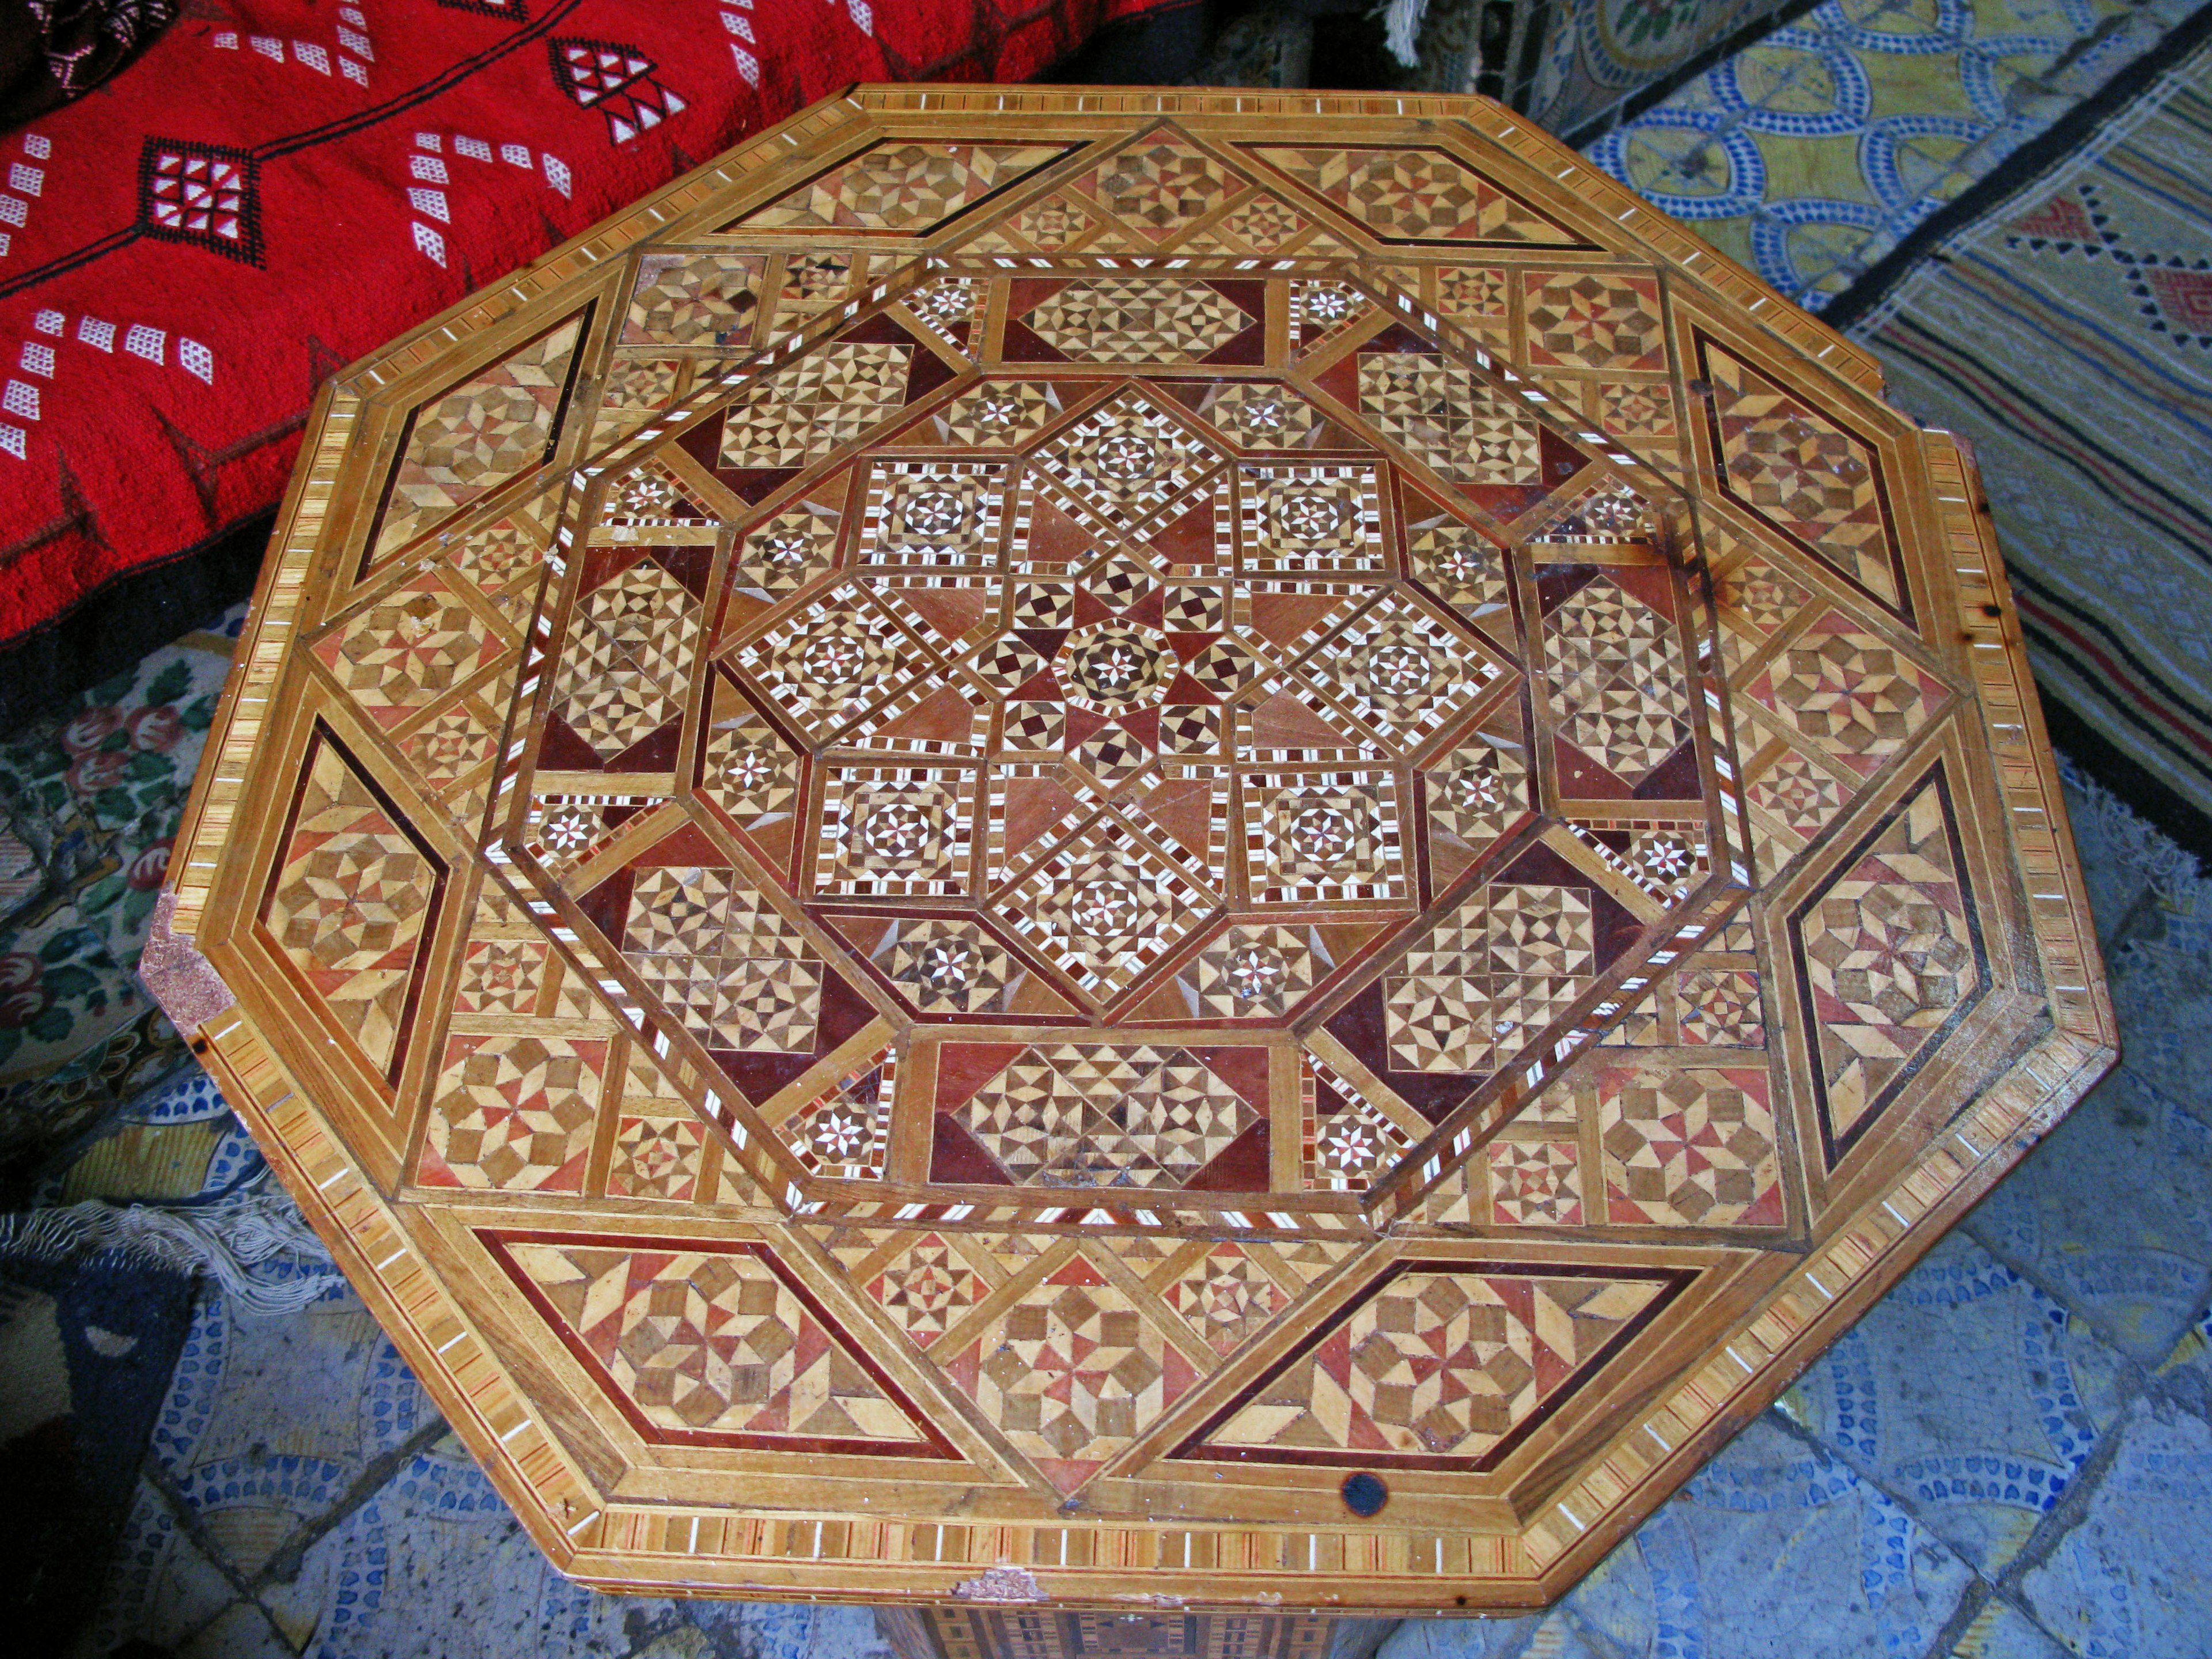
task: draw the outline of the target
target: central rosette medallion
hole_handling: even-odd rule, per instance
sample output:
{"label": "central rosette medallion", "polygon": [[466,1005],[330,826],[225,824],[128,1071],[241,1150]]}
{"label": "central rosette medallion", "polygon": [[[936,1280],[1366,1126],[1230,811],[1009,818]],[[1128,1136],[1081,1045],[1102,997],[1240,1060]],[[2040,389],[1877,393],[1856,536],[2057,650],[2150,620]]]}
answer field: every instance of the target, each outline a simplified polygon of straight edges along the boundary
{"label": "central rosette medallion", "polygon": [[1060,647],[1054,664],[1066,702],[1095,713],[1113,715],[1157,704],[1177,671],[1177,659],[1159,629],[1120,623],[1104,623],[1072,630]]}

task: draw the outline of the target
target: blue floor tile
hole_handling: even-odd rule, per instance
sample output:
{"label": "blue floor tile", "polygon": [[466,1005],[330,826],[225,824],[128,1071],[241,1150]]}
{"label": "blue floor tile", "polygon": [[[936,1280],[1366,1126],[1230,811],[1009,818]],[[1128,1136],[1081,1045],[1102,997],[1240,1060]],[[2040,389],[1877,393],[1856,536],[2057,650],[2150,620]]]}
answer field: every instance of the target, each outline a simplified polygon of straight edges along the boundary
{"label": "blue floor tile", "polygon": [[2165,1094],[2136,1070],[2131,1059],[2093,1091],[1969,1218],[1965,1230],[2091,1315],[2115,1343],[2143,1364],[2155,1364],[2170,1352],[2212,1286],[2212,1125]]}
{"label": "blue floor tile", "polygon": [[1967,1563],[1875,1485],[1770,1415],[1755,1421],[1567,1599],[1567,1606],[1617,1652],[1663,1659],[1858,1659],[1858,1656],[1921,1656],[1943,1627],[1974,1577]]}
{"label": "blue floor tile", "polygon": [[2119,1450],[2078,1524],[2021,1583],[2021,1593],[2040,1624],[2084,1659],[2152,1659],[2212,1653],[2212,1425],[2191,1413],[2142,1406],[2118,1427]]}
{"label": "blue floor tile", "polygon": [[891,1659],[866,1609],[603,1595],[574,1584],[556,1572],[465,1454],[449,1438],[410,1460],[376,1496],[345,1518],[307,1553],[295,1580],[262,1595],[279,1626],[313,1659],[506,1659],[524,1652],[537,1659],[597,1659],[598,1655],[739,1653],[750,1659]]}
{"label": "blue floor tile", "polygon": [[1594,1653],[1564,1612],[1555,1611],[1550,1614],[1472,1619],[1413,1619],[1402,1621],[1379,1648],[1376,1659],[1519,1659],[1533,1651],[1562,1659],[1609,1659],[1608,1656]]}
{"label": "blue floor tile", "polygon": [[1982,1574],[1996,1576],[2069,1486],[2116,1411],[2128,1367],[2063,1304],[1999,1263],[1970,1237],[1955,1234],[1941,1243],[1784,1397],[1784,1411],[1901,1502]]}

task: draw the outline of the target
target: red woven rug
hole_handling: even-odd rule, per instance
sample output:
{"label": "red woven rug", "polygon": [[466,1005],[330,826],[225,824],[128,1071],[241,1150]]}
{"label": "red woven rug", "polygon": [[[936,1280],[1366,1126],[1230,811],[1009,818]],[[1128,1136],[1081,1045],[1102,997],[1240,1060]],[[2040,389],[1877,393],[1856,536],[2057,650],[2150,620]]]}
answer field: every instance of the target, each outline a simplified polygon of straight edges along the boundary
{"label": "red woven rug", "polygon": [[137,64],[86,97],[0,142],[0,642],[52,622],[109,580],[182,555],[275,503],[288,477],[310,400],[321,380],[353,359],[756,131],[849,83],[873,80],[1020,81],[1070,52],[1101,24],[1177,3],[1175,0],[217,0],[194,7]]}

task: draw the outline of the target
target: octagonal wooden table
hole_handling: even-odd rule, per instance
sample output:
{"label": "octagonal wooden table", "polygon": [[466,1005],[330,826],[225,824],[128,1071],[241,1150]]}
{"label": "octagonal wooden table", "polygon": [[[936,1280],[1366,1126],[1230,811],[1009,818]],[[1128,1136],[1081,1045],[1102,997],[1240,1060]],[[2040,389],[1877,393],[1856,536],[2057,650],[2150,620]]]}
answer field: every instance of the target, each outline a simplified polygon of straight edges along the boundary
{"label": "octagonal wooden table", "polygon": [[601,1586],[960,1604],[1428,1610],[1537,1603],[1571,1583],[1891,1283],[2108,1065],[2113,1034],[2053,769],[1973,471],[1955,444],[1886,407],[1873,362],[1497,106],[1462,100],[914,88],[855,92],[727,155],[339,377],[319,404],[173,867],[173,935],[149,969],[353,1280],[532,1534],[563,1570]]}

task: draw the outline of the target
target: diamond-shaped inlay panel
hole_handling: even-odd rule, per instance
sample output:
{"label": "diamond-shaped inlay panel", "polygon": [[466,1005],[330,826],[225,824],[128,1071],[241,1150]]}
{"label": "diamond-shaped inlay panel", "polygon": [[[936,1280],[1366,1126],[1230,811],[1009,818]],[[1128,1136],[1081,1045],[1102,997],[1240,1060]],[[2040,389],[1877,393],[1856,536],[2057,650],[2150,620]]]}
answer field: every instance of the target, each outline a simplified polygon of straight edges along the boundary
{"label": "diamond-shaped inlay panel", "polygon": [[1258,320],[1216,286],[1141,277],[1108,276],[1075,280],[1062,286],[1018,319],[1046,349],[1063,357],[1101,362],[1174,363],[1195,362],[1221,351]]}
{"label": "diamond-shaped inlay panel", "polygon": [[404,1033],[404,1013],[419,951],[442,890],[445,871],[440,861],[337,740],[319,732],[301,776],[291,823],[261,919],[277,946],[374,1066],[387,1072],[398,1056]]}
{"label": "diamond-shaped inlay panel", "polygon": [[1305,1355],[1250,1390],[1249,1398],[1185,1455],[1226,1454],[1356,1467],[1411,1460],[1418,1466],[1479,1469],[1535,1414],[1549,1395],[1566,1385],[1675,1288],[1663,1275],[1613,1277],[1598,1271],[1571,1276],[1455,1271],[1441,1265],[1403,1270],[1386,1280]]}
{"label": "diamond-shaped inlay panel", "polygon": [[1255,147],[1259,156],[1340,207],[1376,234],[1390,241],[1438,240],[1571,245],[1574,234],[1446,151],[1425,148],[1342,149]]}
{"label": "diamond-shaped inlay panel", "polygon": [[530,1298],[555,1321],[570,1350],[648,1437],[676,1445],[743,1445],[799,1451],[834,1450],[904,1457],[944,1455],[943,1442],[783,1263],[758,1246],[637,1249],[584,1236],[522,1235],[497,1237],[494,1252]]}
{"label": "diamond-shaped inlay panel", "polygon": [[870,232],[913,234],[927,230],[977,201],[1048,163],[1065,152],[1062,146],[985,143],[941,144],[890,142],[875,146],[749,215],[740,222],[744,227],[764,229],[854,229]]}

